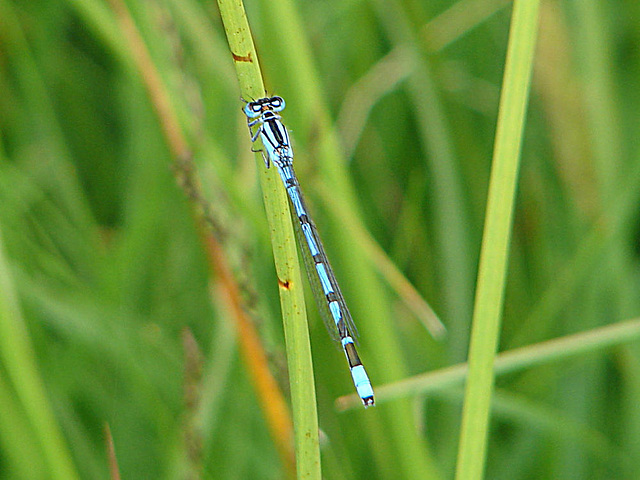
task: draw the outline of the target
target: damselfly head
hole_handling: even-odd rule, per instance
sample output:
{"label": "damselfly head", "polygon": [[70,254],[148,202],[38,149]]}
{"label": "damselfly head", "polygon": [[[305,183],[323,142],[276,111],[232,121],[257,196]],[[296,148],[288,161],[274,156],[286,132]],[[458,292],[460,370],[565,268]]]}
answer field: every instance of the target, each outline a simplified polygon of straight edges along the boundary
{"label": "damselfly head", "polygon": [[250,118],[256,118],[268,111],[277,112],[282,111],[285,107],[285,103],[284,99],[278,96],[267,97],[252,101],[247,103],[243,109],[246,116]]}

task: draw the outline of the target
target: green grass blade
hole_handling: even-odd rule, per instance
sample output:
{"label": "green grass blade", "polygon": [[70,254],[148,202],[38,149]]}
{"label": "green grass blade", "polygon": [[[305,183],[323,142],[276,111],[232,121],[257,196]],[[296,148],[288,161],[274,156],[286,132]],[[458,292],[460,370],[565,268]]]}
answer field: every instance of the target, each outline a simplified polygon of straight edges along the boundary
{"label": "green grass blade", "polygon": [[0,350],[5,367],[42,447],[44,457],[49,467],[52,478],[73,480],[79,478],[76,471],[67,446],[57,424],[46,394],[44,386],[38,372],[37,362],[21,312],[10,272],[0,238]]}
{"label": "green grass blade", "polygon": [[[301,274],[287,197],[274,167],[266,171],[260,154],[256,154],[256,160],[261,173],[261,182],[267,216],[271,231],[273,252],[280,289],[281,303],[286,342],[292,402],[298,478],[321,479],[321,468],[319,452],[318,424],[313,369]],[[242,3],[237,1],[218,0],[218,4],[233,57],[243,98],[259,98],[265,95],[264,87],[255,49]]]}
{"label": "green grass blade", "polygon": [[523,128],[530,83],[537,27],[537,15],[539,4],[538,0],[522,0],[514,3],[495,143],[486,217],[480,260],[469,355],[469,376],[466,388],[456,474],[458,480],[482,479],[485,462],[489,420],[489,410],[493,385],[493,365],[498,342],[506,274],[506,270]]}

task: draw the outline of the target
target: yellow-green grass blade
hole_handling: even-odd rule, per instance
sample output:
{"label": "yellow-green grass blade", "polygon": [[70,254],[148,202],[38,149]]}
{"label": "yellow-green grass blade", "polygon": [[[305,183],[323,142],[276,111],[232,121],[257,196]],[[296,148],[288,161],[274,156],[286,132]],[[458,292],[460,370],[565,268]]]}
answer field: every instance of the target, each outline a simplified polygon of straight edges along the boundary
{"label": "yellow-green grass blade", "polygon": [[469,354],[469,372],[466,388],[456,473],[456,480],[473,480],[483,478],[489,422],[489,412],[494,376],[493,367],[500,330],[507,263],[523,128],[529,91],[537,28],[537,22],[539,2],[535,0],[523,0],[514,2],[502,93],[500,104],[481,253]]}

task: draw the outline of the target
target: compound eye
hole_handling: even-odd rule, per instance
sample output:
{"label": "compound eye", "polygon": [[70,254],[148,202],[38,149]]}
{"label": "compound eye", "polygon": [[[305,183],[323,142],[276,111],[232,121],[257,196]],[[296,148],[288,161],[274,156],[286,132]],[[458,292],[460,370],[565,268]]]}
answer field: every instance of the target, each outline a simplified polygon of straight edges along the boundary
{"label": "compound eye", "polygon": [[245,105],[245,106],[243,110],[246,115],[251,118],[254,118],[258,116],[260,111],[260,107],[255,104],[255,102],[250,102]]}
{"label": "compound eye", "polygon": [[262,108],[262,107],[260,104],[256,103],[251,103],[250,106],[251,110],[255,113],[257,113],[261,112]]}
{"label": "compound eye", "polygon": [[284,100],[281,97],[277,96],[273,96],[269,101],[271,108],[276,111],[280,111],[284,108],[285,104]]}

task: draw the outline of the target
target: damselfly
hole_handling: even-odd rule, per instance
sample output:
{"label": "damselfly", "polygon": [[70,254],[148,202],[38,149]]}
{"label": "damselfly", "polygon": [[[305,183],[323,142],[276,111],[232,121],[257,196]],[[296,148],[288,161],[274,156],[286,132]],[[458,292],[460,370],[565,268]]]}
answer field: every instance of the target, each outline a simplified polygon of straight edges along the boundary
{"label": "damselfly", "polygon": [[315,225],[311,219],[293,167],[293,153],[288,134],[279,114],[285,107],[285,102],[281,97],[276,96],[248,102],[244,109],[253,143],[260,137],[266,153],[262,152],[267,168],[273,163],[276,167],[288,194],[292,210],[296,217],[294,222],[308,275],[316,301],[331,335],[340,341],[348,362],[355,387],[365,407],[374,406],[374,394],[370,381],[358,355],[354,342],[357,331],[325,252]]}

